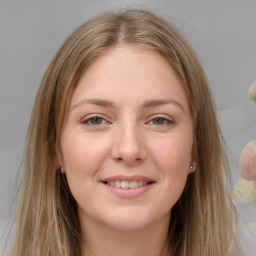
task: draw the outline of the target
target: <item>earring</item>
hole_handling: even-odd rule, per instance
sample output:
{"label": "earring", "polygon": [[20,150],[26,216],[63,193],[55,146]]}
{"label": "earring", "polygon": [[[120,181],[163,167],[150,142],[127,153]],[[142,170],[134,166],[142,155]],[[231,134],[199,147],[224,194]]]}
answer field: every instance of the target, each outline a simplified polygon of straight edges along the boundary
{"label": "earring", "polygon": [[195,164],[194,162],[190,164],[190,169],[191,169],[195,168],[193,167],[196,166],[196,162]]}
{"label": "earring", "polygon": [[64,169],[60,163],[59,166],[57,170],[58,172],[62,174],[65,173]]}

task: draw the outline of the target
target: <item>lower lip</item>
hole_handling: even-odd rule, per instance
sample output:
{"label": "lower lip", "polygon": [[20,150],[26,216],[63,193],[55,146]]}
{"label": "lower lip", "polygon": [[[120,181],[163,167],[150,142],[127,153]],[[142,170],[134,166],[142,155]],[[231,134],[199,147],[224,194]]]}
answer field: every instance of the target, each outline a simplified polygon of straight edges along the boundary
{"label": "lower lip", "polygon": [[154,183],[143,186],[136,188],[124,189],[126,188],[119,188],[102,183],[106,186],[107,190],[108,189],[113,193],[121,197],[126,198],[132,198],[137,197],[141,195],[150,189],[154,184]]}

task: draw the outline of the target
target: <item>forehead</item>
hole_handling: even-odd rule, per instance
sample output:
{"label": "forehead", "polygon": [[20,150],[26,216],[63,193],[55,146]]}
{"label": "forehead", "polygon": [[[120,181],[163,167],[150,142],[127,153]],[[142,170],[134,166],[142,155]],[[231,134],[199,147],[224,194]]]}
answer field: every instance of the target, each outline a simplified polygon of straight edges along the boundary
{"label": "forehead", "polygon": [[130,100],[130,102],[139,98],[147,100],[154,98],[160,98],[177,97],[188,108],[188,103],[183,89],[175,72],[167,60],[158,53],[154,51],[133,46],[119,46],[111,49],[101,56],[96,59],[88,68],[80,80],[74,93],[71,105],[75,104],[81,100],[88,97],[97,98],[109,98],[120,103]]}

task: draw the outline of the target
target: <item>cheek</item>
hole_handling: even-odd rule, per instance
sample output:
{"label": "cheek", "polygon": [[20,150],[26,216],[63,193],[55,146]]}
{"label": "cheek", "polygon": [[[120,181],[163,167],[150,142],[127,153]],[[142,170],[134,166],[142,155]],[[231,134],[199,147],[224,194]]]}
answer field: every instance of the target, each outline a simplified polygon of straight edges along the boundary
{"label": "cheek", "polygon": [[90,136],[85,136],[80,133],[70,133],[66,132],[63,137],[61,141],[62,152],[63,158],[63,163],[65,170],[68,183],[72,194],[75,199],[80,206],[84,206],[85,201],[89,204],[91,198],[91,194],[95,186],[98,181],[98,172],[104,161],[108,153],[108,149],[109,147],[107,142],[101,139],[101,143],[96,137]]}
{"label": "cheek", "polygon": [[159,182],[160,186],[155,201],[159,202],[157,206],[158,210],[156,214],[164,213],[168,213],[175,204],[179,199],[183,192],[187,179],[191,158],[192,140],[190,136],[183,136],[178,134],[177,136],[165,136],[165,138],[161,140],[156,140],[150,145],[151,154],[154,164],[159,175]]}
{"label": "cheek", "polygon": [[152,155],[154,156],[154,160],[158,167],[164,175],[171,175],[178,176],[186,174],[187,175],[189,168],[191,160],[192,142],[191,136],[185,136],[179,135],[181,136],[171,136],[154,143],[155,144],[151,148]]}
{"label": "cheek", "polygon": [[83,136],[80,134],[68,135],[70,134],[66,133],[61,143],[62,148],[63,160],[64,167],[66,171],[68,176],[77,176],[78,178],[82,178],[89,175],[92,175],[97,172],[98,168],[101,166],[102,162],[105,158],[108,153],[108,149],[109,147],[107,141],[97,139],[92,136]]}

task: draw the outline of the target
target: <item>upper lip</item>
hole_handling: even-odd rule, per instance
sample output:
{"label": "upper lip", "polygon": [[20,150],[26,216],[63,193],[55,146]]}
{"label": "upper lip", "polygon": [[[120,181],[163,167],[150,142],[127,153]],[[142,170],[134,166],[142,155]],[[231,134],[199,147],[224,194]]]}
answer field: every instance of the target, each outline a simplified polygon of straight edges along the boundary
{"label": "upper lip", "polygon": [[147,177],[138,175],[133,176],[117,175],[116,176],[112,176],[107,178],[102,179],[101,182],[118,181],[116,180],[123,181],[142,181],[151,182],[155,182],[155,181]]}

